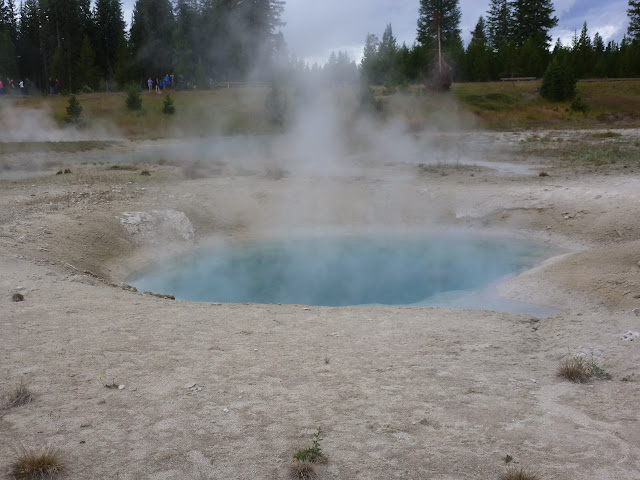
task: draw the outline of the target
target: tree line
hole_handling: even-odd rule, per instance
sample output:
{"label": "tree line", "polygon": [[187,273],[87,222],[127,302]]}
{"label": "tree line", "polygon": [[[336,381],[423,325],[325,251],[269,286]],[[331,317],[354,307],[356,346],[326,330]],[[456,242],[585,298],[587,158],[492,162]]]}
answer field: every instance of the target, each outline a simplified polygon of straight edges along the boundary
{"label": "tree line", "polygon": [[570,45],[563,45],[559,38],[552,49],[550,31],[558,23],[551,0],[491,0],[486,16],[480,16],[472,33],[471,40],[465,50],[459,25],[461,15],[458,0],[421,0],[418,20],[416,41],[410,48],[405,44],[398,46],[389,23],[381,38],[371,33],[366,36],[361,71],[364,79],[371,84],[393,85],[420,82],[438,67],[438,63],[442,58],[456,81],[486,81],[509,77],[541,77],[551,62],[556,59],[572,72],[576,78],[599,78],[640,77],[640,0],[630,0],[628,9],[629,25],[627,34],[620,42],[610,41],[606,44],[598,31],[590,38],[586,21],[580,33],[576,32]]}
{"label": "tree line", "polygon": [[315,79],[335,83],[357,82],[360,77],[370,84],[394,85],[421,82],[444,64],[456,81],[485,81],[508,77],[541,77],[552,60],[557,59],[578,78],[640,76],[640,0],[628,0],[629,32],[620,42],[605,42],[597,31],[592,38],[585,23],[580,33],[576,32],[570,45],[564,45],[558,40],[553,48],[549,31],[557,24],[552,0],[491,0],[488,11],[477,22],[468,45],[464,47],[460,25],[461,13],[458,0],[419,0],[416,39],[412,46],[398,45],[389,23],[380,38],[371,32],[366,36],[362,61],[359,66],[343,52],[333,53],[326,64],[309,66],[302,60],[289,55],[281,30],[285,0],[136,0],[130,29],[126,32],[121,0],[23,0],[18,9],[14,0],[0,0],[0,80],[21,79],[45,92],[57,78],[65,91],[120,89],[128,83],[145,84],[147,78],[163,77],[168,74],[183,75],[190,86],[207,87],[211,79],[229,81],[253,78],[266,81],[281,73],[291,78]]}
{"label": "tree line", "polygon": [[65,91],[75,92],[82,89],[97,90],[120,88],[130,82],[141,83],[149,77],[160,77],[169,73],[184,76],[191,85],[206,86],[212,77],[230,80],[245,78],[253,72],[266,77],[277,52],[283,48],[284,41],[279,29],[283,24],[281,17],[286,2],[279,0],[137,0],[134,6],[131,28],[126,32],[121,0],[96,0],[93,9],[91,0],[22,0],[18,10],[14,0],[0,0],[0,79],[26,79],[42,91],[48,90],[50,80],[58,79]]}

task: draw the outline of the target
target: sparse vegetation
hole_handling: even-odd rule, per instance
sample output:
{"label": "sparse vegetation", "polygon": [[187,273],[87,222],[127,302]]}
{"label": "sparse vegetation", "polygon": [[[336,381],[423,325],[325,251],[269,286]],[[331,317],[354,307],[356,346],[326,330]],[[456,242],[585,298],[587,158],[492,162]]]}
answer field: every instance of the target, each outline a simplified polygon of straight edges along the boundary
{"label": "sparse vegetation", "polygon": [[18,293],[14,293],[12,296],[12,301],[15,302],[19,302],[24,301],[24,297],[22,294]]}
{"label": "sparse vegetation", "polygon": [[500,477],[500,480],[539,480],[540,477],[537,475],[526,471],[522,468],[511,467],[507,472]]}
{"label": "sparse vegetation", "polygon": [[510,454],[506,454],[504,458],[503,459],[504,463],[507,464],[511,463],[513,461],[513,457]]}
{"label": "sparse vegetation", "polygon": [[318,476],[312,464],[308,462],[297,461],[290,465],[289,470],[289,477],[293,480],[312,480],[318,478]]}
{"label": "sparse vegetation", "polygon": [[588,381],[593,377],[601,379],[609,379],[610,375],[599,365],[592,354],[589,360],[586,359],[580,356],[573,356],[565,359],[558,365],[557,375],[561,377],[576,383],[584,383]]}
{"label": "sparse vegetation", "polygon": [[7,396],[5,404],[5,408],[11,408],[28,404],[33,401],[33,395],[31,391],[25,383],[21,380],[20,384]]}
{"label": "sparse vegetation", "polygon": [[59,451],[50,449],[41,450],[41,451],[28,450],[24,447],[16,455],[10,467],[10,477],[15,479],[38,480],[53,479],[62,472],[64,468]]}
{"label": "sparse vegetation", "polygon": [[322,434],[322,430],[319,426],[314,436],[314,437],[312,446],[307,448],[298,450],[294,458],[294,460],[302,462],[316,463],[317,462],[324,458],[321,448],[320,443],[323,439]]}
{"label": "sparse vegetation", "polygon": [[631,373],[621,378],[621,381],[626,382],[634,381],[633,380],[635,376],[635,373]]}

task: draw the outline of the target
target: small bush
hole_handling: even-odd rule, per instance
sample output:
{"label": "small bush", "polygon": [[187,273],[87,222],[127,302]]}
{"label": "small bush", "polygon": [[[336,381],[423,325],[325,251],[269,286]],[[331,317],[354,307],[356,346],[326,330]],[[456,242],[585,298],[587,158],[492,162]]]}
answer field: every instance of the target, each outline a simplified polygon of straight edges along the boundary
{"label": "small bush", "polygon": [[163,104],[162,111],[164,114],[174,114],[175,112],[175,106],[174,101],[171,97],[171,96],[167,94],[164,98],[163,100]]}
{"label": "small bush", "polygon": [[575,112],[587,113],[589,109],[587,104],[584,102],[581,96],[577,95],[573,100],[570,105],[570,109]]}
{"label": "small bush", "polygon": [[[22,294],[18,293],[14,293],[12,296],[12,301],[15,302],[19,302],[24,301],[24,297]],[[62,173],[61,171],[60,173]]]}
{"label": "small bush", "polygon": [[75,95],[71,95],[68,101],[68,105],[66,109],[67,114],[64,120],[68,123],[79,123],[81,119],[82,115],[83,108],[80,104]]}
{"label": "small bush", "polygon": [[576,87],[576,80],[570,68],[562,63],[555,57],[547,68],[543,77],[540,92],[543,97],[549,100],[557,102],[562,101],[566,101],[574,96]]}
{"label": "small bush", "polygon": [[314,469],[313,465],[307,462],[296,462],[291,465],[290,464],[289,475],[290,480],[313,480],[319,477],[318,476]]}
{"label": "small bush", "polygon": [[560,363],[557,373],[560,377],[564,378],[576,383],[585,383],[593,377],[600,379],[610,379],[611,375],[604,370],[597,362],[592,354],[589,360],[585,360],[583,357],[575,356],[566,359]]}
{"label": "small bush", "polygon": [[10,408],[25,405],[31,403],[33,400],[33,395],[29,388],[21,381],[19,385],[15,389],[12,393],[7,396],[5,407]]}
{"label": "small bush", "polygon": [[133,84],[129,84],[125,90],[125,96],[126,94],[125,102],[127,109],[133,111],[138,111],[142,109],[142,98],[140,94],[140,89],[137,85]]}
{"label": "small bush", "polygon": [[53,478],[62,472],[64,468],[58,451],[48,449],[41,451],[33,451],[23,448],[16,456],[10,467],[10,477],[16,479],[37,480]]}
{"label": "small bush", "polygon": [[502,480],[539,480],[539,476],[529,472],[527,472],[522,468],[518,469],[514,467],[512,467],[504,474],[499,478]]}
{"label": "small bush", "polygon": [[322,432],[321,427],[318,427],[317,431],[314,435],[313,444],[311,447],[304,449],[300,449],[296,454],[294,459],[297,461],[307,462],[311,463],[315,463],[324,458],[321,448],[320,443],[322,439]]}
{"label": "small bush", "polygon": [[558,368],[557,375],[561,377],[576,383],[583,383],[589,380],[589,376],[586,365],[583,358],[574,356],[566,359],[561,362]]}

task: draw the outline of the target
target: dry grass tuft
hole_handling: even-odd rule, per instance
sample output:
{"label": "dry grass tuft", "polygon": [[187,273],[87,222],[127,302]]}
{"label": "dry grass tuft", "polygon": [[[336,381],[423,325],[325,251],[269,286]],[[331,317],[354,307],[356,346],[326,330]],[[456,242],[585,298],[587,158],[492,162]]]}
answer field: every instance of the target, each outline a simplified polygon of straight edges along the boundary
{"label": "dry grass tuft", "polygon": [[514,467],[512,467],[504,474],[500,478],[500,480],[539,480],[539,476],[529,472],[527,472],[522,468],[518,469]]}
{"label": "dry grass tuft", "polygon": [[64,465],[61,460],[59,452],[55,450],[48,449],[36,451],[27,449],[23,447],[21,451],[17,453],[15,458],[11,464],[9,476],[15,479],[40,480],[53,479],[63,471]]}
{"label": "dry grass tuft", "polygon": [[557,375],[561,377],[576,383],[583,383],[588,381],[590,377],[590,374],[586,363],[583,358],[574,356],[574,357],[564,359],[558,366]]}
{"label": "dry grass tuft", "polygon": [[12,301],[15,302],[19,302],[24,301],[24,297],[22,294],[18,293],[14,293],[12,297]]}
{"label": "dry grass tuft", "polygon": [[289,470],[289,478],[293,480],[313,480],[319,478],[312,464],[307,462],[302,462],[298,461],[290,465]]}
{"label": "dry grass tuft", "polygon": [[28,404],[33,401],[33,395],[29,388],[21,381],[20,385],[18,385],[12,393],[8,395],[6,399],[5,408],[11,408]]}

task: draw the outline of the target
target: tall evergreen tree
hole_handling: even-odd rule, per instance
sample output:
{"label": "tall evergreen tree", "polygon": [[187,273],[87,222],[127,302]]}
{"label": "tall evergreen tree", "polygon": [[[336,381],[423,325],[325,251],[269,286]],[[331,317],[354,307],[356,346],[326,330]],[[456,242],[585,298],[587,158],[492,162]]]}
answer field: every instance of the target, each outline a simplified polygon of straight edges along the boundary
{"label": "tall evergreen tree", "polygon": [[488,11],[486,24],[489,43],[496,52],[510,41],[513,30],[513,11],[511,2],[508,0],[492,0]]}
{"label": "tall evergreen tree", "polygon": [[628,34],[632,39],[640,41],[640,0],[629,0],[628,4],[629,6],[627,12],[630,22],[628,28]]}
{"label": "tall evergreen tree", "polygon": [[396,61],[398,50],[397,43],[393,33],[391,24],[388,24],[385,29],[378,50],[378,55],[381,79],[385,85],[394,85],[398,83],[399,77],[399,73],[397,69]]}
{"label": "tall evergreen tree", "polygon": [[558,21],[557,17],[553,16],[554,11],[554,7],[551,0],[513,0],[514,18],[514,31],[513,33],[517,46],[522,46],[531,37],[538,47],[548,49],[551,41],[549,31],[557,25]]}
{"label": "tall evergreen tree", "polygon": [[366,37],[362,60],[360,66],[361,73],[364,80],[367,84],[374,84],[379,82],[379,68],[378,49],[380,42],[376,34],[368,33]]}
{"label": "tall evergreen tree", "polygon": [[459,26],[461,15],[458,0],[420,0],[420,4],[417,33],[417,40],[419,44],[429,47],[437,47],[438,34],[440,34],[443,49],[447,50],[452,45],[460,38],[461,32]]}
{"label": "tall evergreen tree", "polygon": [[576,78],[584,78],[589,76],[593,69],[593,49],[589,35],[586,21],[585,21],[579,37],[575,36],[572,55],[573,59],[573,71]]}
{"label": "tall evergreen tree", "polygon": [[83,40],[82,44],[77,62],[78,80],[78,85],[81,87],[88,87],[93,90],[97,89],[100,75],[95,63],[95,54],[88,35],[86,35]]}
{"label": "tall evergreen tree", "polygon": [[108,81],[112,81],[115,71],[115,63],[118,46],[122,38],[124,38],[125,24],[123,17],[122,5],[120,0],[96,0],[94,12],[95,26],[95,37],[94,47],[96,55],[96,64],[104,78]]}
{"label": "tall evergreen tree", "polygon": [[489,80],[490,74],[490,62],[486,31],[486,25],[483,17],[481,16],[478,21],[475,28],[472,32],[472,37],[466,52],[466,78],[475,81],[485,81]]}
{"label": "tall evergreen tree", "polygon": [[133,19],[130,31],[130,40],[132,53],[138,68],[139,81],[150,75],[158,76],[167,74],[172,66],[172,50],[171,46],[174,32],[174,19],[172,6],[169,0],[136,0],[133,11]]}

